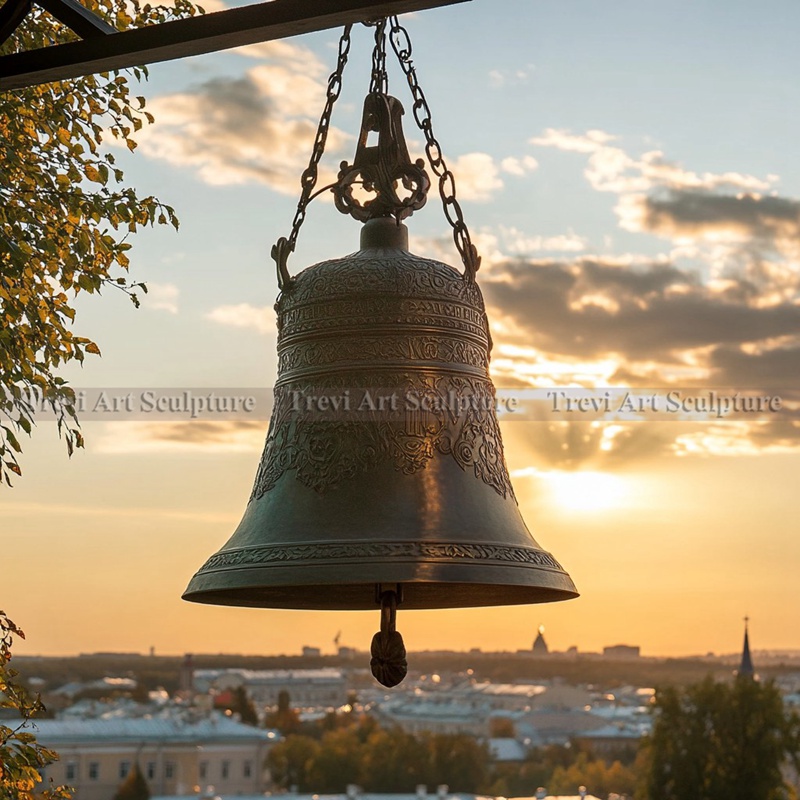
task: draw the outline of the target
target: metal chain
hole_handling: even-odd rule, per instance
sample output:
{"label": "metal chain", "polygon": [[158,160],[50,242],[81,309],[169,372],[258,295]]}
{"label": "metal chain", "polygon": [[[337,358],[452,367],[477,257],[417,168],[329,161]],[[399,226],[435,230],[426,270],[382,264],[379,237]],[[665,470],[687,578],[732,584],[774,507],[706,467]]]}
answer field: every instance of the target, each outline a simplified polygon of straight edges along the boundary
{"label": "metal chain", "polygon": [[327,86],[326,103],[319,122],[309,164],[301,177],[301,193],[289,238],[281,237],[272,249],[271,256],[276,261],[279,287],[281,291],[287,290],[292,280],[288,271],[287,262],[288,256],[294,250],[300,228],[305,218],[307,206],[312,198],[312,193],[316,184],[318,175],[318,165],[323,154],[328,134],[333,107],[341,92],[343,71],[347,63],[351,41],[350,39],[352,24],[347,24],[344,29],[339,41],[337,65],[329,77]]}
{"label": "metal chain", "polygon": [[456,198],[455,178],[445,162],[440,145],[433,134],[431,112],[419,83],[411,57],[412,47],[408,32],[399,24],[397,16],[390,16],[390,41],[407,81],[414,100],[413,113],[415,121],[424,134],[426,141],[425,151],[432,171],[439,177],[439,191],[446,219],[453,229],[453,238],[465,268],[465,278],[470,282],[474,282],[481,260],[472,241],[464,219],[460,204]]}
{"label": "metal chain", "polygon": [[388,90],[388,76],[386,70],[386,38],[385,31],[387,19],[383,18],[374,22],[375,28],[375,43],[372,55],[372,71],[369,92],[374,93],[387,94]]}

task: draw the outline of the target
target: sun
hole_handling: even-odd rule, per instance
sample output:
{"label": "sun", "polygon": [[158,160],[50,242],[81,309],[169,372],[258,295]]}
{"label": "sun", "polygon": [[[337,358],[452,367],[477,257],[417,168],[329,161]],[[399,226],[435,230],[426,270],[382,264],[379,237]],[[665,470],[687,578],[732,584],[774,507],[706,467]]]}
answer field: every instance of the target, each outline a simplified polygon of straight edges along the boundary
{"label": "sun", "polygon": [[567,511],[580,513],[605,511],[618,508],[625,503],[629,490],[627,483],[623,478],[606,472],[592,471],[528,470],[519,471],[529,476],[538,479],[543,493],[552,503]]}

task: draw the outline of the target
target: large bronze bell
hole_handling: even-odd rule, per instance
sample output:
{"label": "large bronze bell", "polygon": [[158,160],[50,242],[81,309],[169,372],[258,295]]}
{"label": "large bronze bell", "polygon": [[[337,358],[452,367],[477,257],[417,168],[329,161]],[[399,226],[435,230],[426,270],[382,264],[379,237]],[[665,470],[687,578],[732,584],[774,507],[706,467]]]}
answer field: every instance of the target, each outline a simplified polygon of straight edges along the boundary
{"label": "large bronze bell", "polygon": [[494,404],[495,391],[489,375],[489,333],[480,289],[449,265],[408,253],[406,226],[386,217],[365,223],[358,253],[318,264],[302,271],[278,301],[279,374],[269,432],[250,501],[241,523],[227,544],[206,562],[190,583],[184,599],[227,605],[311,609],[375,609],[375,585],[402,584],[402,608],[422,609],[546,602],[576,596],[575,586],[557,561],[534,541],[521,516],[506,467]]}
{"label": "large bronze bell", "polygon": [[[336,205],[365,221],[358,252],[309,267],[290,280],[286,272],[277,304],[279,371],[269,432],[249,503],[234,536],[193,577],[183,597],[196,602],[255,607],[310,609],[382,609],[381,633],[373,640],[373,672],[384,685],[398,684],[405,673],[405,652],[395,628],[395,608],[428,609],[550,602],[578,596],[574,584],[558,562],[533,539],[520,514],[505,463],[489,366],[491,343],[483,299],[474,278],[440,262],[410,254],[404,217],[423,204],[428,181],[420,162],[410,163],[398,124],[402,108],[393,97],[368,96],[359,148],[352,167],[343,162]],[[353,181],[365,184],[378,196],[354,213]],[[381,135],[378,147],[366,148],[366,132],[377,129]],[[402,200],[395,195],[402,184],[407,190]]]}

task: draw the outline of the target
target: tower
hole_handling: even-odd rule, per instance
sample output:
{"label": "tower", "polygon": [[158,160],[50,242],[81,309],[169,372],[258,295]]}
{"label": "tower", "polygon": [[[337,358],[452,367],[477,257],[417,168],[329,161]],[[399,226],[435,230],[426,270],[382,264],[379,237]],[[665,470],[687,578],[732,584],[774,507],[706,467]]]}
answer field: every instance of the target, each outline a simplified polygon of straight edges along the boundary
{"label": "tower", "polygon": [[538,629],[538,634],[533,644],[532,650],[535,656],[545,656],[549,655],[549,649],[543,635],[545,629],[543,625],[540,625]]}
{"label": "tower", "polygon": [[749,617],[744,617],[745,626],[743,648],[741,660],[739,669],[737,673],[737,677],[744,677],[754,679],[755,675],[750,651],[748,627]]}

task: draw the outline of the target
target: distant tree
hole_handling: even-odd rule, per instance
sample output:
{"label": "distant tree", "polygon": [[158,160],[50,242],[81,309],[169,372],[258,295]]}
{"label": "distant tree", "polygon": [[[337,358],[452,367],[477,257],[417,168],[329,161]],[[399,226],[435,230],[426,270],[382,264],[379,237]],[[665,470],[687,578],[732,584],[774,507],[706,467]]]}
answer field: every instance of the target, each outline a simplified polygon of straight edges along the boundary
{"label": "distant tree", "polygon": [[266,765],[270,772],[273,782],[279,787],[286,789],[296,785],[300,792],[318,791],[310,783],[308,775],[310,766],[320,750],[320,743],[310,737],[297,735],[290,735],[270,749],[266,761]]}
{"label": "distant tree", "polygon": [[490,736],[494,738],[515,738],[515,728],[513,720],[507,717],[492,717],[490,720]]}
{"label": "distant tree", "polygon": [[285,735],[298,732],[300,728],[300,720],[297,711],[291,707],[291,700],[289,692],[285,690],[280,690],[278,697],[278,701],[276,710],[267,715],[265,722],[266,726],[270,728],[275,728]]}
{"label": "distant tree", "polygon": [[140,679],[138,679],[135,688],[130,693],[131,699],[140,704],[147,704],[150,699],[150,691],[146,683]]}
{"label": "distant tree", "polygon": [[244,686],[237,686],[232,694],[232,699],[228,709],[233,713],[238,714],[242,723],[253,726],[258,726],[259,723],[257,711],[253,702]]}
{"label": "distant tree", "polygon": [[71,796],[71,791],[67,786],[51,787],[43,791],[36,788],[41,781],[40,770],[59,759],[58,754],[38,743],[35,736],[31,731],[31,720],[45,709],[39,697],[32,697],[18,679],[18,672],[9,665],[12,657],[11,648],[14,637],[25,638],[23,632],[0,610],[0,708],[11,710],[16,716],[11,720],[4,718],[3,722],[8,724],[0,724],[0,796],[5,800],[68,800]]}
{"label": "distant tree", "polygon": [[137,761],[127,776],[122,782],[114,795],[113,800],[149,800],[151,793],[149,787]]}
{"label": "distant tree", "polygon": [[654,730],[645,745],[644,771],[641,794],[649,800],[778,800],[789,796],[780,768],[790,758],[797,769],[800,744],[800,719],[785,709],[780,692],[772,682],[761,684],[747,677],[739,677],[731,684],[718,683],[709,678],[684,690],[669,688],[656,692]]}
{"label": "distant tree", "polygon": [[429,734],[422,737],[422,741],[430,754],[432,774],[436,783],[447,784],[452,791],[474,793],[483,791],[488,786],[490,757],[488,747],[467,734]]}
{"label": "distant tree", "polygon": [[433,783],[435,779],[433,775],[430,755],[423,742],[411,734],[398,729],[389,730],[377,728],[370,733],[365,742],[359,781],[365,790],[372,792],[391,793],[412,793],[417,785]]}
{"label": "distant tree", "polygon": [[355,727],[351,726],[326,733],[321,741],[319,750],[308,766],[308,779],[316,792],[322,794],[343,793],[348,784],[359,784],[361,780],[364,748]]}
{"label": "distant tree", "polygon": [[[10,484],[13,474],[20,475],[21,434],[31,435],[36,406],[42,402],[56,410],[59,432],[64,437],[69,454],[84,443],[77,425],[74,393],[56,372],[62,364],[101,352],[96,343],[72,331],[75,314],[74,299],[81,291],[92,295],[110,287],[122,290],[137,304],[136,289],[144,286],[128,281],[129,234],[144,226],[163,223],[179,224],[172,208],[153,197],[141,197],[123,182],[123,174],[102,140],[112,138],[132,151],[136,147],[135,132],[154,119],[145,109],[145,98],[133,95],[129,74],[137,81],[146,77],[146,68],[137,67],[123,75],[115,71],[0,93],[0,345],[0,480]],[[167,6],[131,0],[82,0],[83,5],[121,30],[193,15],[198,10],[187,0],[172,0]],[[71,41],[77,36],[36,4],[14,34],[0,45],[0,56]]]}
{"label": "distant tree", "polygon": [[522,763],[495,763],[491,765],[490,785],[487,794],[501,797],[530,796],[537,786],[550,787],[553,772],[559,768],[565,769],[575,761],[580,752],[571,746],[551,745],[543,748],[534,748],[529,751]]}
{"label": "distant tree", "polygon": [[633,795],[637,782],[637,775],[633,768],[624,766],[618,760],[608,764],[603,758],[594,758],[585,752],[579,752],[574,762],[566,767],[558,765],[546,785],[551,794],[575,795],[581,785],[586,786],[589,793],[599,797],[606,797],[613,793],[621,795]]}

